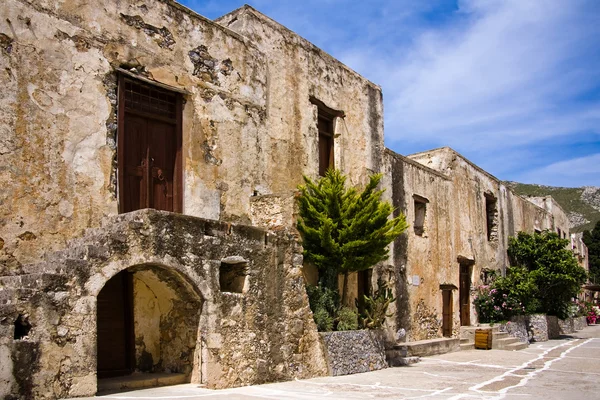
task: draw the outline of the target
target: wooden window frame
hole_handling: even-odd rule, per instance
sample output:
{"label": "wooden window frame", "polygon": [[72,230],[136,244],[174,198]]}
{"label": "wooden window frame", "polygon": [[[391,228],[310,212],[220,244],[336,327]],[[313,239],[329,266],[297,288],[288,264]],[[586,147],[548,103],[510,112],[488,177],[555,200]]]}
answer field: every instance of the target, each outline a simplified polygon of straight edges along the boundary
{"label": "wooden window frame", "polygon": [[[329,107],[323,102],[312,96],[309,99],[311,103],[317,107],[317,121],[316,121],[318,133],[317,141],[318,153],[318,160],[319,164],[318,168],[319,176],[324,176],[327,169],[330,168],[335,168],[335,135],[336,121],[337,117],[344,118],[345,116],[344,112],[340,110],[336,110]],[[328,153],[327,160],[323,160],[321,156],[321,149],[323,145],[323,141],[327,141]]]}
{"label": "wooden window frame", "polygon": [[[425,231],[425,226],[427,211],[427,205],[430,201],[426,198],[415,194],[413,196],[414,216],[413,227],[414,231],[417,236],[423,236]],[[423,212],[422,213],[422,221],[418,221],[421,219],[419,213]]]}
{"label": "wooden window frame", "polygon": [[[124,168],[125,162],[125,126],[124,124],[126,112],[148,118],[171,123],[175,126],[176,142],[176,147],[174,173],[173,180],[173,212],[179,213],[183,213],[183,176],[182,153],[182,138],[183,96],[181,91],[167,89],[166,85],[160,84],[153,85],[148,79],[137,79],[130,74],[118,71],[118,100],[117,105],[118,109],[117,124],[117,156],[118,168],[117,172],[118,204],[119,213],[124,213],[123,209],[125,202],[125,191],[123,187],[125,178]],[[169,92],[176,97],[175,119],[174,120],[133,110],[126,110],[125,103],[125,85],[126,81],[130,81],[136,84],[151,86],[158,91]]]}

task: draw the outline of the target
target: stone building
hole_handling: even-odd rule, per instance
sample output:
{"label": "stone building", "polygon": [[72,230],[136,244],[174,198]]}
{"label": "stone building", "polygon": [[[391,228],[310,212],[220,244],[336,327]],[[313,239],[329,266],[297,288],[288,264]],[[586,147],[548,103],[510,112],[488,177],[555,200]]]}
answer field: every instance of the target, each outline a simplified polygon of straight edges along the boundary
{"label": "stone building", "polygon": [[0,398],[54,398],[95,394],[99,378],[140,371],[172,373],[186,380],[217,388],[329,374],[325,350],[314,325],[304,287],[307,271],[294,229],[294,193],[304,174],[316,178],[330,165],[343,171],[352,185],[363,185],[372,173],[383,172],[387,198],[410,219],[411,229],[394,243],[389,261],[351,279],[354,295],[370,291],[379,276],[391,283],[397,298],[387,330],[391,338],[398,329],[406,328],[409,340],[456,334],[459,327],[477,322],[472,309],[472,287],[486,278],[487,271],[505,269],[507,237],[521,230],[559,229],[570,234],[560,209],[539,207],[514,194],[499,181],[447,147],[404,158],[383,146],[383,106],[381,89],[296,34],[247,5],[213,22],[170,0],[77,1],[6,0],[1,4],[0,46],[0,176],[4,183],[0,202]]}

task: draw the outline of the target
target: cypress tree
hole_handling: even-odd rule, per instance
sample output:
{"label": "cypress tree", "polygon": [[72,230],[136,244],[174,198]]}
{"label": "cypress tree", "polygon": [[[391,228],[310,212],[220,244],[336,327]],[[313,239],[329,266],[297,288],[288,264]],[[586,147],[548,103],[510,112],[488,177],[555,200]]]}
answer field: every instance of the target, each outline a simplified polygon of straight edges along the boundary
{"label": "cypress tree", "polygon": [[380,199],[385,190],[377,190],[382,174],[373,174],[363,191],[345,187],[346,177],[337,170],[330,169],[317,183],[304,176],[304,185],[298,186],[301,193],[298,199],[299,207],[299,218],[297,226],[302,238],[305,259],[315,264],[319,271],[319,285],[337,292],[337,276],[344,273],[342,300],[345,300],[348,273],[365,270],[388,257],[389,251],[387,245],[408,228],[405,217],[401,212],[396,218],[389,218],[393,210],[389,203]]}

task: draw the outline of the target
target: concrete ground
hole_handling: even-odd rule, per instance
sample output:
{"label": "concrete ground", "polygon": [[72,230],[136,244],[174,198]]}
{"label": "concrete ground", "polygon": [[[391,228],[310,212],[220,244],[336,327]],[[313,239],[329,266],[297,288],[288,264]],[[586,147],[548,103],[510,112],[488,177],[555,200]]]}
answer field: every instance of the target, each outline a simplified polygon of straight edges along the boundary
{"label": "concrete ground", "polygon": [[517,351],[489,350],[470,350],[423,358],[420,363],[405,367],[391,368],[373,372],[339,377],[329,377],[253,386],[215,391],[190,384],[140,390],[100,396],[94,399],[204,399],[278,399],[311,400],[323,398],[330,399],[542,399],[600,399],[600,326],[590,326],[581,331],[558,340],[532,344],[528,349]]}

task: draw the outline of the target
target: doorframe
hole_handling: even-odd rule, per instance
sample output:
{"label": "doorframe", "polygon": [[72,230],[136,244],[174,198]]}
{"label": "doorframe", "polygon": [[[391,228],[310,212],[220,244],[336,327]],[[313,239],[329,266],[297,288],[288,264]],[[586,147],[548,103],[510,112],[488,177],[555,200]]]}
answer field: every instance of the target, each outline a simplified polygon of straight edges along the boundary
{"label": "doorframe", "polygon": [[[119,312],[123,311],[124,319],[124,340],[126,356],[126,368],[122,370],[108,370],[98,371],[98,360],[96,360],[96,372],[99,379],[128,375],[134,372],[135,368],[135,336],[133,280],[133,274],[126,270],[122,270],[109,279],[119,279],[123,281],[123,302],[122,307]],[[99,339],[98,330],[98,315],[96,321],[96,349],[98,349],[98,343]],[[101,289],[97,296],[100,296]]]}
{"label": "doorframe", "polygon": [[[118,206],[119,213],[123,213],[123,207],[125,203],[125,190],[123,189],[125,174],[124,170],[125,160],[125,104],[125,80],[133,81],[137,84],[152,86],[158,91],[171,92],[176,97],[176,121],[174,125],[176,138],[176,144],[175,163],[173,177],[173,212],[179,213],[183,213],[183,174],[182,151],[182,127],[183,105],[183,94],[179,91],[166,89],[164,84],[157,85],[153,85],[146,79],[137,79],[130,74],[119,72],[117,74],[118,79],[117,92],[118,96],[117,107],[117,176]],[[144,116],[151,121],[152,117]]]}
{"label": "doorframe", "polygon": [[[454,300],[453,291],[458,289],[455,285],[451,284],[441,284],[440,289],[442,292],[442,335],[445,337],[452,337],[453,328],[454,322],[453,320],[454,316],[454,309],[453,304]],[[448,327],[446,324],[445,315],[448,315]],[[448,301],[446,301],[446,296],[448,297]]]}
{"label": "doorframe", "polygon": [[[459,310],[460,326],[471,326],[471,293],[470,293],[472,282],[472,267],[474,264],[473,260],[459,258]],[[463,278],[462,280],[463,272],[462,273],[463,267],[467,270],[465,275],[468,277],[468,283],[467,287],[463,287]],[[466,307],[466,318],[463,318],[463,307]],[[468,300],[467,304],[463,304],[463,296]]]}

